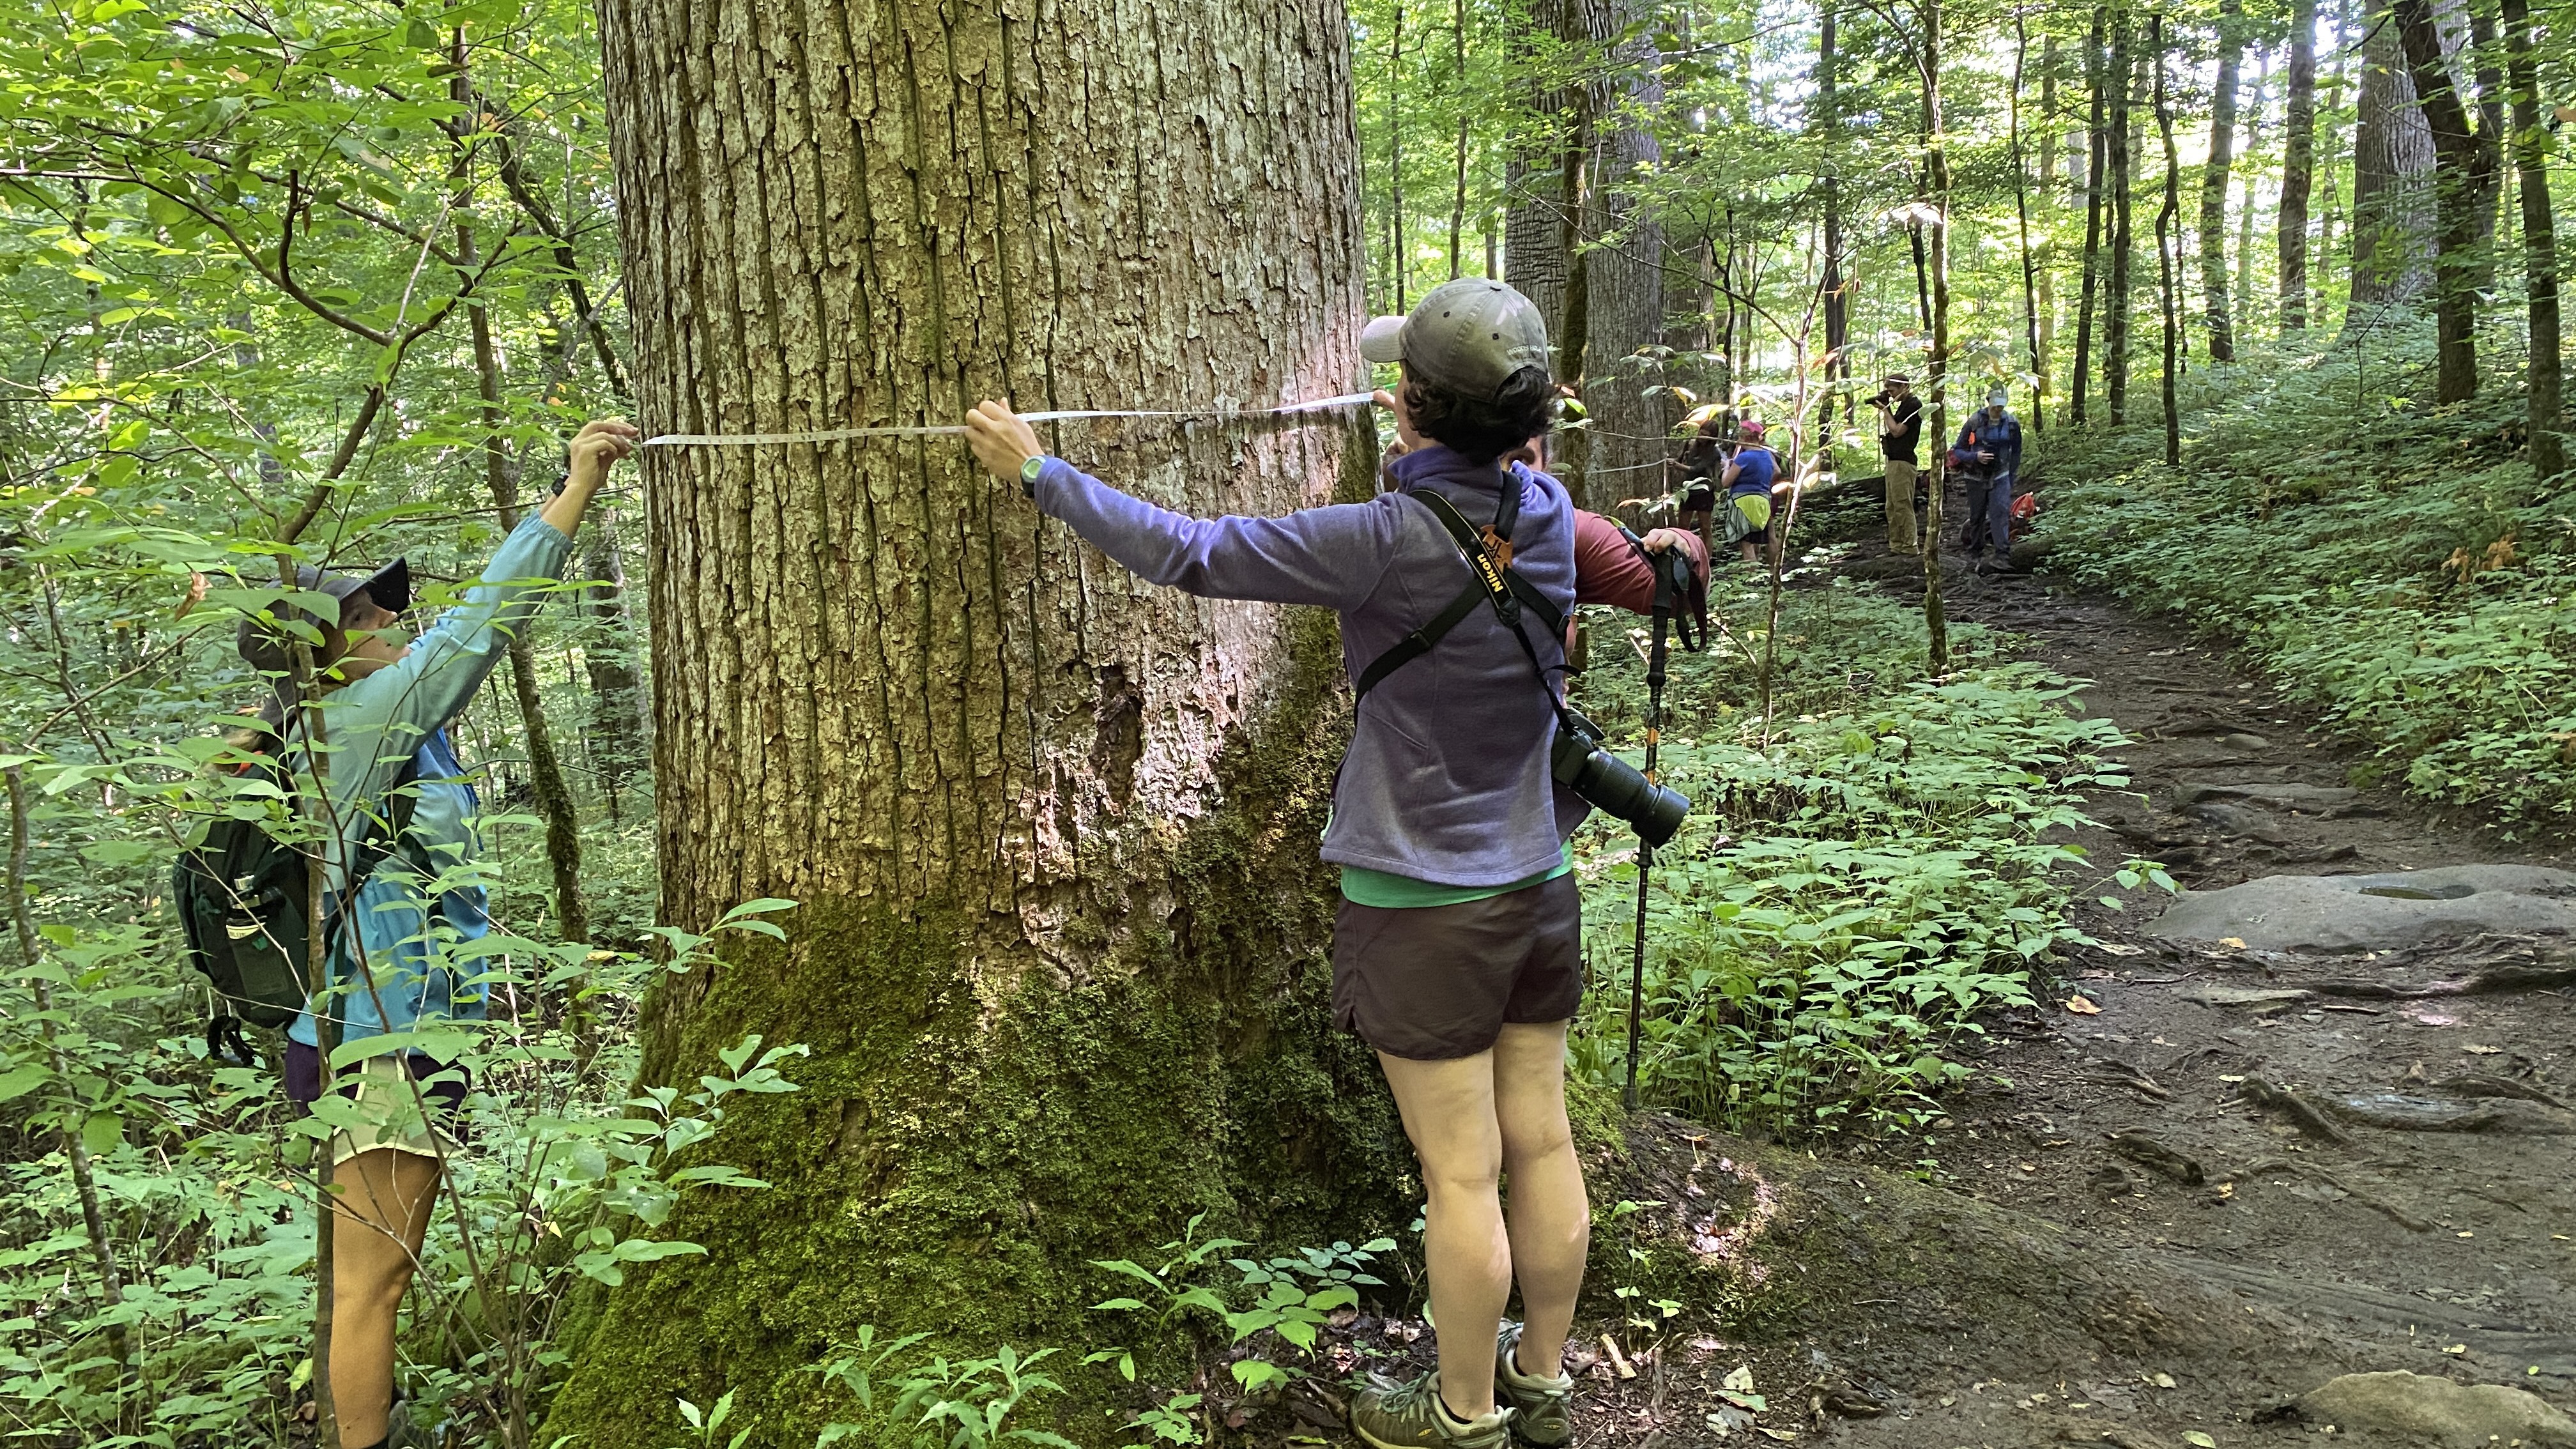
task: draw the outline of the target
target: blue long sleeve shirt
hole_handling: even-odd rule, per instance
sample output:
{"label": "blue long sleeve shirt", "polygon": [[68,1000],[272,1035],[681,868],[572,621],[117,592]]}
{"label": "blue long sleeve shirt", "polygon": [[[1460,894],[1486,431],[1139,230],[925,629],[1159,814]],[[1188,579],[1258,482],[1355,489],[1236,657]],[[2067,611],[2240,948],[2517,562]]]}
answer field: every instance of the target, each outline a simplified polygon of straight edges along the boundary
{"label": "blue long sleeve shirt", "polygon": [[[1128,496],[1058,459],[1048,458],[1033,484],[1037,506],[1139,576],[1202,596],[1314,605],[1339,612],[1345,665],[1352,677],[1454,600],[1473,579],[1454,541],[1413,489],[1439,490],[1473,523],[1492,520],[1507,486],[1519,491],[1512,564],[1563,611],[1573,605],[1575,519],[1571,500],[1556,479],[1522,466],[1477,465],[1436,444],[1394,461],[1396,488],[1365,503],[1318,507],[1274,518],[1194,519]],[[1428,653],[1397,669],[1361,700],[1320,852],[1324,860],[1450,886],[1502,886],[1554,868],[1585,806],[1555,784],[1548,768],[1554,711],[1528,659],[1490,609],[1478,608]],[[1562,664],[1562,644],[1527,614],[1520,626],[1553,682]]]}
{"label": "blue long sleeve shirt", "polygon": [[[413,814],[400,846],[366,877],[338,914],[343,926],[330,946],[333,1007],[343,1043],[411,1029],[424,1021],[483,1018],[485,992],[438,963],[431,936],[439,926],[468,941],[489,932],[486,893],[479,885],[432,892],[431,878],[479,855],[476,795],[444,732],[505,655],[509,640],[560,575],[571,544],[569,537],[532,513],[509,535],[474,585],[396,660],[331,692],[321,706],[327,796],[337,828],[325,845],[326,888],[337,900],[346,890],[347,858],[363,837],[367,818],[385,819],[388,790],[407,760],[416,763]],[[292,742],[284,764],[297,780],[312,779],[301,739]],[[312,1002],[289,1030],[293,1041],[317,1045]]]}

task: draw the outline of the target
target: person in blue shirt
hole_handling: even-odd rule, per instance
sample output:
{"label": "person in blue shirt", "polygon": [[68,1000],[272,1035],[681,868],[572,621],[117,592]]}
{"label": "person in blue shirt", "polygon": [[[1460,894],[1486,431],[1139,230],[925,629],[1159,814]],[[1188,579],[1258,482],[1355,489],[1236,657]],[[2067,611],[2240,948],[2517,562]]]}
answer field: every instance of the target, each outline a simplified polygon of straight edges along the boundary
{"label": "person in blue shirt", "polygon": [[1974,565],[1981,572],[1987,568],[1985,553],[1990,541],[1995,553],[1995,568],[2009,568],[2011,539],[2010,530],[2013,487],[2022,450],[2022,431],[2019,421],[2008,412],[2008,392],[1999,386],[1990,391],[1985,408],[1969,416],[1950,452],[1951,467],[1962,475],[1968,494],[1968,521],[1963,535]]}
{"label": "person in blue shirt", "polygon": [[[349,1449],[384,1449],[404,1426],[391,1425],[396,1314],[416,1267],[452,1141],[440,1128],[462,1102],[464,1082],[425,1053],[404,1049],[408,1034],[426,1024],[484,1017],[483,991],[437,961],[433,937],[478,938],[490,929],[481,887],[433,888],[433,877],[476,856],[476,797],[446,731],[505,654],[510,640],[562,572],[573,534],[612,464],[631,453],[639,432],[615,419],[590,422],[571,443],[569,475],[560,493],[515,528],[462,600],[415,639],[400,624],[409,584],[400,561],[363,580],[304,568],[299,585],[337,600],[337,621],[300,616],[324,641],[310,655],[320,693],[311,728],[288,702],[299,697],[286,603],[242,622],[240,653],[275,685],[261,716],[284,774],[314,798],[326,824],[321,862],[337,928],[329,945],[329,979],[289,1030],[285,1074],[289,1099],[310,1105],[330,1085],[358,1103],[360,1125],[332,1134],[327,1161],[339,1208],[332,1245],[334,1331],[329,1371],[341,1443]],[[394,848],[360,881],[345,879],[372,820],[384,828],[396,790],[413,796],[411,816]],[[330,1021],[341,1044],[386,1043],[326,1074],[316,1015]]]}
{"label": "person in blue shirt", "polygon": [[1760,421],[1748,419],[1739,424],[1739,442],[1722,470],[1728,505],[1726,521],[1729,540],[1739,544],[1744,563],[1760,566],[1766,553],[1776,554],[1770,527],[1778,468],[1777,456],[1765,445],[1766,429]]}

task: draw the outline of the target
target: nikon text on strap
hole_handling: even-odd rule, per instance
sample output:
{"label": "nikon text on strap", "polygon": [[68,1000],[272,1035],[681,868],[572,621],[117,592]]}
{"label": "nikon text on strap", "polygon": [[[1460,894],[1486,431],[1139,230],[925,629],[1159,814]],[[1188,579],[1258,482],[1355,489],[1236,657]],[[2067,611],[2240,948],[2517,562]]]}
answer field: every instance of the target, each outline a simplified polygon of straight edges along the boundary
{"label": "nikon text on strap", "polygon": [[1416,489],[1406,495],[1426,505],[1451,536],[1474,576],[1466,588],[1434,617],[1411,632],[1375,659],[1356,680],[1356,696],[1362,697],[1393,672],[1430,650],[1482,602],[1490,602],[1504,626],[1517,637],[1546,685],[1546,673],[1521,630],[1521,612],[1526,607],[1553,636],[1563,637],[1564,616],[1537,586],[1508,566],[1510,535],[1518,510],[1516,480],[1507,472],[1505,494],[1494,524],[1482,531],[1470,524],[1442,494]]}

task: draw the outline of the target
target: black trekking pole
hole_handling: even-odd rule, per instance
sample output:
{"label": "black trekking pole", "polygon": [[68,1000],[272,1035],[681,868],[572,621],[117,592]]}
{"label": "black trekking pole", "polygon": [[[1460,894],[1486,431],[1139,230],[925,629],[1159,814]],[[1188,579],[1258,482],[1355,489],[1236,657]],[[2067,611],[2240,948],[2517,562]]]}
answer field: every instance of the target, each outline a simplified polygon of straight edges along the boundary
{"label": "black trekking pole", "polygon": [[[1651,614],[1653,623],[1646,679],[1649,691],[1649,709],[1644,771],[1647,781],[1655,783],[1662,710],[1662,696],[1667,677],[1668,633],[1678,601],[1679,575],[1690,565],[1677,549],[1653,555],[1631,534],[1628,539],[1654,570],[1656,581]],[[1642,977],[1646,950],[1648,894],[1654,847],[1640,837],[1637,854],[1638,876],[1628,1034],[1624,1107],[1633,1112],[1639,1106],[1638,1085],[1642,1011]]]}

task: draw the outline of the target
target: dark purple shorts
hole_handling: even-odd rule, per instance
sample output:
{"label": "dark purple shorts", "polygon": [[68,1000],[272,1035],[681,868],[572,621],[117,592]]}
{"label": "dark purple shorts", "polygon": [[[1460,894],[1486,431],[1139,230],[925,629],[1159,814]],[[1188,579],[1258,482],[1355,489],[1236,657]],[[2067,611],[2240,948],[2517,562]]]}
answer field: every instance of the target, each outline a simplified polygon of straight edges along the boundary
{"label": "dark purple shorts", "polygon": [[1573,1017],[1584,991],[1579,888],[1571,873],[1496,897],[1444,906],[1387,909],[1342,900],[1337,913],[1333,955],[1334,1021],[1388,1056],[1414,1060],[1445,1060],[1475,1055],[1494,1046],[1503,1025],[1553,1023]]}
{"label": "dark purple shorts", "polygon": [[[403,1057],[405,1068],[416,1082],[445,1073],[448,1079],[428,1083],[421,1089],[429,1101],[422,1107],[437,1117],[440,1131],[455,1135],[469,1086],[462,1069],[444,1068],[425,1052],[408,1052]],[[317,1047],[288,1040],[283,1066],[284,1084],[289,1101],[308,1107],[321,1096],[321,1057]],[[357,1079],[352,1066],[341,1072],[343,1093],[354,1092]]]}

